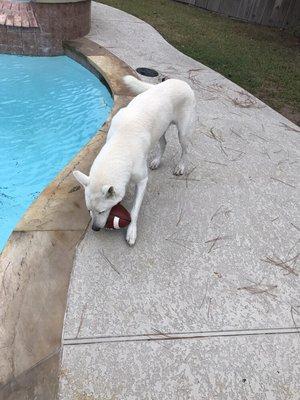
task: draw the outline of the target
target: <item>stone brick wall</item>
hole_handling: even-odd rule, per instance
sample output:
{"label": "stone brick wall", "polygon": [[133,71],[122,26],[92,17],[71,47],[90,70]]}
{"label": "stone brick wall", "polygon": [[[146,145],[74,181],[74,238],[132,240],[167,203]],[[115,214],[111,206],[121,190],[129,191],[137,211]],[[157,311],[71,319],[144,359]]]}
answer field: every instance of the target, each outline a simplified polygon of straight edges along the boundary
{"label": "stone brick wall", "polygon": [[39,27],[34,28],[30,27],[23,27],[0,25],[0,52],[12,54],[33,55],[56,55],[63,54],[62,42],[65,40],[71,40],[85,36],[90,31],[91,11],[91,0],[72,3],[30,3]]}

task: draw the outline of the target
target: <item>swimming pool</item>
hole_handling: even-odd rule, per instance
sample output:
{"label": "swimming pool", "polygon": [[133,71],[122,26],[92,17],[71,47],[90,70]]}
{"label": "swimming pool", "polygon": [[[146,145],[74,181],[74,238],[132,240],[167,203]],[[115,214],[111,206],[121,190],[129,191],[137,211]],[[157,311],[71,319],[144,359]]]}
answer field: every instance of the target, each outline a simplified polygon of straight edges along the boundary
{"label": "swimming pool", "polygon": [[21,217],[28,207],[39,194],[58,173],[89,140],[105,122],[113,105],[113,101],[109,91],[94,75],[79,64],[66,56],[52,57],[26,57],[0,54],[0,228],[0,253],[3,248],[10,234]]}

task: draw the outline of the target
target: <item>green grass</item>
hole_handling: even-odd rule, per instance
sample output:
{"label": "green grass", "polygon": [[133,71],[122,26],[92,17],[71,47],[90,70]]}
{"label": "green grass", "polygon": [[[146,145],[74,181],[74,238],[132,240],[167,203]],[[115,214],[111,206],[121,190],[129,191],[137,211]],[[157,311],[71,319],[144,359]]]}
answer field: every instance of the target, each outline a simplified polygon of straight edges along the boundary
{"label": "green grass", "polygon": [[100,2],[120,9],[138,17],[149,23],[159,31],[171,44],[184,53],[217,71],[253,94],[295,122],[300,122],[300,64],[299,47],[297,47],[297,40],[292,33],[273,28],[244,23],[224,17],[193,7],[167,0],[100,0]]}

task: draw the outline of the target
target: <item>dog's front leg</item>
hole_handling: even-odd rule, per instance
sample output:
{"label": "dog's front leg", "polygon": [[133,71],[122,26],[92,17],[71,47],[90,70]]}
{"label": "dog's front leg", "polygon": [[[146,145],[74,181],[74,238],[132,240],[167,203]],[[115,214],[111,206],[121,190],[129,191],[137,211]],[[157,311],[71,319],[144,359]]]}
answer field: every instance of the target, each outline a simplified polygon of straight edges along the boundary
{"label": "dog's front leg", "polygon": [[131,222],[127,230],[126,239],[129,245],[131,246],[135,243],[137,235],[137,221],[140,209],[146,188],[148,179],[148,175],[147,177],[136,183],[136,194],[134,203],[133,207],[131,211]]}

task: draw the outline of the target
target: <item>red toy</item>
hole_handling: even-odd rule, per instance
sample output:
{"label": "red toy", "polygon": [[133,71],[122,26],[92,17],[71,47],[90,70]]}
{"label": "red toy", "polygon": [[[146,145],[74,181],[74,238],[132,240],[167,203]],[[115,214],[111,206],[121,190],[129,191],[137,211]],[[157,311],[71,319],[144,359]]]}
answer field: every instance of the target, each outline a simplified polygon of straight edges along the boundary
{"label": "red toy", "polygon": [[129,225],[131,221],[131,217],[129,212],[119,203],[113,207],[112,208],[109,215],[108,219],[106,223],[105,228],[110,229],[118,229],[127,227]]}

